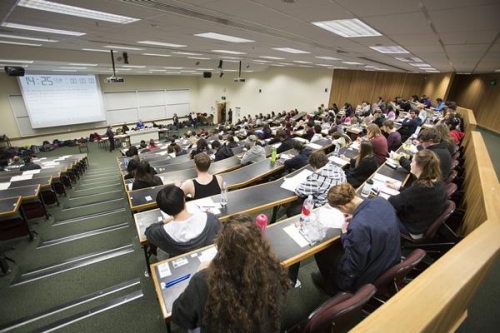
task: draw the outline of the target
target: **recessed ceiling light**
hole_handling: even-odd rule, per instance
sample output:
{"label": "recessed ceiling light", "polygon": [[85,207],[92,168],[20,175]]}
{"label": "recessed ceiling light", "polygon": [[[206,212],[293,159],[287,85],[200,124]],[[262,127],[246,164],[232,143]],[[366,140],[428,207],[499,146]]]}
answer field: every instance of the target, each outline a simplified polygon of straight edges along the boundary
{"label": "recessed ceiling light", "polygon": [[183,69],[183,67],[164,67],[162,68],[169,69],[173,69],[178,70]]}
{"label": "recessed ceiling light", "polygon": [[349,69],[346,67],[341,67],[343,66],[338,67],[336,66],[331,68],[336,69]]}
{"label": "recessed ceiling light", "polygon": [[440,71],[436,70],[428,70],[425,72],[430,73],[440,73]]}
{"label": "recessed ceiling light", "polygon": [[110,50],[95,49],[87,48],[83,48],[81,49],[85,51],[98,52],[104,52],[108,53],[109,51]]}
{"label": "recessed ceiling light", "polygon": [[290,66],[294,65],[290,63],[286,63],[282,62],[278,64],[280,64],[286,66]]}
{"label": "recessed ceiling light", "polygon": [[187,45],[183,45],[170,43],[154,41],[138,41],[137,43],[141,44],[152,45],[170,47],[179,48],[183,47],[187,47]]}
{"label": "recessed ceiling light", "polygon": [[67,65],[76,66],[90,66],[94,67],[99,65],[98,64],[82,63],[70,63]]}
{"label": "recessed ceiling light", "polygon": [[10,63],[27,64],[31,64],[35,61],[27,60],[4,60],[0,59],[0,63]]}
{"label": "recessed ceiling light", "polygon": [[279,64],[272,64],[269,66],[278,67],[285,67],[285,65]]}
{"label": "recessed ceiling light", "polygon": [[269,56],[258,56],[261,58],[275,60],[285,60],[286,58],[279,57]]}
{"label": "recessed ceiling light", "polygon": [[168,70],[162,69],[150,69],[150,72],[165,72]]}
{"label": "recessed ceiling light", "polygon": [[224,72],[238,72],[238,70],[234,69],[224,69]]}
{"label": "recessed ceiling light", "polygon": [[[116,68],[116,70],[126,71],[130,71],[133,69],[128,68],[124,68],[120,67],[121,68]],[[109,69],[112,70],[112,68]]]}
{"label": "recessed ceiling light", "polygon": [[294,63],[305,64],[310,64],[313,62],[307,61],[293,61]]}
{"label": "recessed ceiling light", "polygon": [[313,66],[305,65],[299,65],[299,67],[306,68],[313,68]]}
{"label": "recessed ceiling light", "polygon": [[244,43],[255,42],[252,40],[246,39],[232,36],[215,33],[211,32],[207,32],[209,33],[202,33],[193,35],[195,36],[219,40],[235,43]]}
{"label": "recessed ceiling light", "polygon": [[213,50],[211,51],[217,53],[234,54],[247,54],[244,52],[235,51],[225,50]]}
{"label": "recessed ceiling light", "polygon": [[55,72],[76,72],[77,70],[61,69],[55,69],[51,71]]}
{"label": "recessed ceiling light", "polygon": [[126,24],[138,21],[140,20],[138,19],[124,16],[102,12],[94,10],[47,1],[43,0],[20,0],[17,4],[18,6],[45,11],[80,17],[116,23]]}
{"label": "recessed ceiling light", "polygon": [[336,20],[328,21],[312,22],[314,25],[343,37],[349,38],[360,37],[364,37],[383,36],[379,32],[369,26],[360,20],[358,19],[347,19],[343,20]]}
{"label": "recessed ceiling light", "polygon": [[378,52],[386,54],[401,54],[408,53],[410,52],[400,46],[370,46],[370,48]]}
{"label": "recessed ceiling light", "polygon": [[122,65],[123,68],[137,68],[142,69],[140,68],[144,68],[147,66],[139,65]]}
{"label": "recessed ceiling light", "polygon": [[331,67],[331,64],[314,64],[317,66]]}
{"label": "recessed ceiling light", "polygon": [[182,73],[194,73],[197,71],[193,70],[181,70]]}
{"label": "recessed ceiling light", "polygon": [[309,52],[297,49],[291,48],[273,48],[273,50],[295,54],[307,54],[311,52]]}
{"label": "recessed ceiling light", "polygon": [[80,70],[87,69],[87,67],[60,67],[60,69],[67,69]]}
{"label": "recessed ceiling light", "polygon": [[213,68],[198,68],[195,70],[202,71],[213,71]]}
{"label": "recessed ceiling light", "polygon": [[347,61],[343,61],[342,63],[350,65],[363,65],[363,63],[355,62]]}
{"label": "recessed ceiling light", "polygon": [[403,62],[423,62],[420,58],[416,57],[406,57],[408,58],[402,57],[395,57],[395,59],[396,59]]}
{"label": "recessed ceiling light", "polygon": [[431,65],[423,63],[410,63],[409,65],[416,67],[432,67]]}
{"label": "recessed ceiling light", "polygon": [[55,43],[53,42],[58,42],[58,40],[49,39],[45,38],[39,38],[31,37],[19,36],[4,34],[0,34],[0,37],[5,38],[15,39],[28,40],[35,41],[48,42]]}
{"label": "recessed ceiling light", "polygon": [[188,57],[188,59],[203,60],[211,60],[211,58],[201,57]]}
{"label": "recessed ceiling light", "polygon": [[6,41],[0,41],[1,44],[19,45],[26,46],[34,46],[38,47],[43,45],[42,44],[24,43],[24,42]]}
{"label": "recessed ceiling light", "polygon": [[171,52],[174,54],[184,55],[195,56],[201,56],[204,54],[197,53],[183,52],[177,51]]}
{"label": "recessed ceiling light", "polygon": [[256,59],[252,60],[255,62],[262,63],[268,63],[271,61],[267,60]]}
{"label": "recessed ceiling light", "polygon": [[316,56],[316,58],[321,59],[328,60],[332,60],[336,61],[341,60],[341,59],[333,57],[327,56]]}
{"label": "recessed ceiling light", "polygon": [[104,46],[104,47],[112,49],[129,50],[143,50],[142,48],[128,47],[124,46],[110,45],[106,45],[108,46]]}
{"label": "recessed ceiling light", "polygon": [[77,36],[82,36],[86,34],[86,33],[71,31],[66,30],[54,29],[42,27],[28,25],[12,23],[5,22],[1,24],[1,26],[16,29],[27,30],[31,31],[46,32],[48,33],[59,34]]}
{"label": "recessed ceiling light", "polygon": [[142,53],[142,55],[150,56],[165,57],[170,57],[171,55],[162,54],[146,53]]}
{"label": "recessed ceiling light", "polygon": [[242,58],[236,57],[226,56],[222,56],[224,57],[219,57],[222,59],[229,62],[239,62],[237,61],[230,61],[233,60],[242,60]]}

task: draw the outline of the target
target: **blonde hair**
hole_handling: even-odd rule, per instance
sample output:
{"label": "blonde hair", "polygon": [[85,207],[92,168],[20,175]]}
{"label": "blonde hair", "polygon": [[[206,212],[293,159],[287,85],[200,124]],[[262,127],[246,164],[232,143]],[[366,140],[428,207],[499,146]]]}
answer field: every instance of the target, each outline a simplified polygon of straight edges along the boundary
{"label": "blonde hair", "polygon": [[371,124],[367,126],[367,131],[372,132],[370,133],[374,136],[372,137],[376,137],[382,134],[381,133],[379,126],[375,124]]}
{"label": "blonde hair", "polygon": [[440,161],[438,156],[432,151],[428,149],[422,149],[413,157],[417,165],[422,171],[418,179],[415,183],[419,183],[429,187],[433,185],[434,181],[440,180],[442,176],[440,166]]}

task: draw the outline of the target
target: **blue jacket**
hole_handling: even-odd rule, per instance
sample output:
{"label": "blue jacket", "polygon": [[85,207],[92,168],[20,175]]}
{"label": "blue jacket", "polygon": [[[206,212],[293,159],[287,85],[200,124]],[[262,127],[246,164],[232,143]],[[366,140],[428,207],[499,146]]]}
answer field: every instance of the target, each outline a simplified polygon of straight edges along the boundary
{"label": "blue jacket", "polygon": [[285,167],[296,169],[302,168],[304,166],[308,164],[308,159],[312,152],[312,148],[304,148],[299,154],[294,156],[294,157],[289,159],[284,162]]}
{"label": "blue jacket", "polygon": [[337,272],[337,284],[340,290],[355,290],[365,284],[374,282],[377,278],[391,267],[400,262],[401,258],[400,241],[400,234],[396,214],[394,209],[388,201],[380,197],[376,197],[373,199],[366,199],[359,205],[355,211],[347,229],[347,233],[341,236],[342,245],[344,249],[344,254],[341,259]]}

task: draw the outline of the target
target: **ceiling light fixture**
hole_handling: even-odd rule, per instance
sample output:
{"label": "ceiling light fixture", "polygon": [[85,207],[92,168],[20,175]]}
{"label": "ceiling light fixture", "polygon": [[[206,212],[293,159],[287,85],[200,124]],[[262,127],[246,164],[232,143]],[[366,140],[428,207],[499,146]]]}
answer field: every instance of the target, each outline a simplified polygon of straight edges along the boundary
{"label": "ceiling light fixture", "polygon": [[343,60],[338,58],[327,56],[316,56],[315,58],[327,60],[331,60],[336,61]]}
{"label": "ceiling light fixture", "polygon": [[55,72],[77,72],[77,70],[61,69],[55,69],[51,71]]}
{"label": "ceiling light fixture", "polygon": [[262,63],[268,63],[271,61],[267,60],[256,59],[252,60],[255,62]]}
{"label": "ceiling light fixture", "polygon": [[343,61],[342,63],[350,65],[363,65],[363,63],[355,62],[347,61]]}
{"label": "ceiling light fixture", "polygon": [[410,52],[400,46],[370,46],[370,48],[378,52],[386,54],[401,54],[410,53]]}
{"label": "ceiling light fixture", "polygon": [[212,50],[212,52],[219,53],[229,54],[242,55],[247,53],[244,52],[234,51],[226,50]]}
{"label": "ceiling light fixture", "polygon": [[146,53],[142,53],[142,55],[150,56],[165,57],[171,57],[171,55],[162,54]]}
{"label": "ceiling light fixture", "polygon": [[26,43],[22,42],[8,41],[4,41],[0,40],[0,44],[20,45],[23,46],[33,46],[37,47],[42,46],[42,44]]}
{"label": "ceiling light fixture", "polygon": [[88,68],[86,67],[60,67],[60,69],[68,69],[79,70],[83,70]]}
{"label": "ceiling light fixture", "polygon": [[143,65],[124,65],[121,67],[126,68],[137,68],[141,69],[147,67]]}
{"label": "ceiling light fixture", "polygon": [[67,65],[76,66],[90,66],[94,67],[99,65],[98,64],[82,63],[70,63]]}
{"label": "ceiling light fixture", "polygon": [[39,10],[57,13],[67,15],[80,17],[116,23],[125,24],[135,22],[141,20],[135,18],[118,15],[79,7],[62,4],[49,1],[41,0],[20,0],[17,5],[23,7]]}
{"label": "ceiling light fixture", "polygon": [[8,60],[0,59],[0,63],[10,63],[27,64],[31,64],[35,61],[27,60]]}
{"label": "ceiling light fixture", "polygon": [[307,54],[311,52],[309,52],[297,49],[291,48],[273,48],[273,50],[295,54]]}
{"label": "ceiling light fixture", "polygon": [[76,36],[82,36],[86,34],[86,33],[71,31],[66,30],[54,29],[42,27],[28,25],[13,23],[3,22],[1,26],[9,28],[24,30],[43,32],[57,34]]}
{"label": "ceiling light fixture", "polygon": [[110,51],[108,50],[95,49],[87,48],[82,48],[83,51],[99,52],[103,52],[107,53]]}
{"label": "ceiling light fixture", "polygon": [[409,65],[416,67],[432,67],[431,65],[424,63],[410,63]]}
{"label": "ceiling light fixture", "polygon": [[201,57],[188,57],[188,59],[203,60],[211,60],[211,58]]}
{"label": "ceiling light fixture", "polygon": [[273,60],[285,60],[286,58],[279,57],[269,56],[258,56],[261,58]]}
{"label": "ceiling light fixture", "polygon": [[135,50],[139,51],[140,50],[145,50],[141,48],[129,47],[124,46],[110,45],[106,45],[108,46],[104,46],[104,47],[112,49],[116,49],[129,50]]}
{"label": "ceiling light fixture", "polygon": [[312,22],[312,24],[343,37],[350,38],[361,37],[365,37],[382,36],[382,34],[377,31],[358,19],[345,19],[343,20],[336,20],[328,21]]}
{"label": "ceiling light fixture", "polygon": [[164,67],[163,68],[168,69],[179,70],[184,68],[182,67]]}
{"label": "ceiling light fixture", "polygon": [[4,34],[0,34],[0,37],[3,38],[17,39],[34,41],[47,42],[52,42],[50,43],[58,42],[58,40],[49,39],[45,38],[39,38],[31,37],[19,36]]}
{"label": "ceiling light fixture", "polygon": [[176,44],[163,42],[154,41],[150,41],[146,40],[147,41],[138,41],[137,43],[141,44],[150,45],[161,46],[177,48],[187,47],[187,45]]}
{"label": "ceiling light fixture", "polygon": [[293,61],[294,63],[305,64],[310,64],[313,62],[307,61]]}
{"label": "ceiling light fixture", "polygon": [[246,43],[255,42],[252,40],[246,39],[227,35],[215,33],[213,32],[207,32],[209,33],[205,33],[195,34],[194,36],[212,39],[220,40],[228,42],[237,43]]}
{"label": "ceiling light fixture", "polygon": [[176,54],[183,55],[196,56],[201,56],[204,54],[197,53],[183,52],[175,51],[171,53]]}

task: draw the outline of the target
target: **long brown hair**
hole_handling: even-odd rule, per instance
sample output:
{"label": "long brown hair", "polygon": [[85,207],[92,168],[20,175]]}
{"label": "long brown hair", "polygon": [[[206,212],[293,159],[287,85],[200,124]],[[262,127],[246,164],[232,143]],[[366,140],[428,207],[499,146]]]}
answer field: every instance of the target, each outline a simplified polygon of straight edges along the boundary
{"label": "long brown hair", "polygon": [[433,186],[434,182],[441,179],[442,175],[441,176],[440,162],[439,157],[432,151],[428,149],[422,149],[413,157],[417,165],[418,165],[422,172],[419,177],[414,183],[419,183],[429,187]]}
{"label": "long brown hair", "polygon": [[456,144],[453,138],[451,137],[450,132],[450,131],[447,125],[442,123],[440,123],[435,125],[436,130],[441,133],[442,137],[442,141],[445,142],[453,147],[456,145]]}
{"label": "long brown hair", "polygon": [[356,167],[358,167],[360,162],[363,158],[368,157],[373,155],[373,150],[372,145],[370,141],[365,141],[365,140],[361,142],[360,147],[360,152],[358,156],[356,158]]}
{"label": "long brown hair", "polygon": [[237,215],[228,219],[224,224],[224,228],[217,237],[215,241],[218,251],[208,269],[208,285],[209,293],[205,307],[203,322],[206,326],[211,326],[214,332],[262,332],[268,326],[274,331],[278,331],[280,324],[281,299],[289,288],[289,280],[285,268],[281,265],[279,260],[271,251],[268,241],[262,237],[259,229],[249,215]]}

